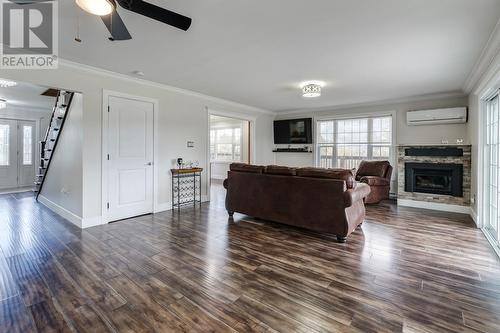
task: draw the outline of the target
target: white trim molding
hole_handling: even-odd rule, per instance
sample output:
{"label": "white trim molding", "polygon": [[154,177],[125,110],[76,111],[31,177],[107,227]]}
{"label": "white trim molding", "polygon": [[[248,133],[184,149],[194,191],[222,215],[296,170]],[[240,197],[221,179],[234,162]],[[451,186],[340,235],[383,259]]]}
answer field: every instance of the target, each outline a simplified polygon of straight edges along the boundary
{"label": "white trim molding", "polygon": [[407,103],[413,103],[421,101],[431,101],[452,98],[463,98],[468,95],[461,91],[450,91],[452,92],[421,95],[400,98],[381,100],[374,100],[360,103],[342,104],[325,107],[304,109],[286,110],[275,112],[279,116],[288,116],[298,114],[303,114],[319,112],[317,113],[332,111],[337,111],[341,110],[347,113],[351,110],[366,107],[387,107],[391,108],[392,105]]}
{"label": "white trim molding", "polygon": [[500,52],[500,19],[496,25],[490,37],[479,58],[475,64],[465,83],[463,87],[464,92],[468,94],[472,92],[474,88],[481,80],[491,66],[493,62],[496,57]]}
{"label": "white trim molding", "polygon": [[38,201],[50,210],[59,215],[73,224],[80,228],[83,228],[83,219],[79,216],[75,214],[55,203],[48,199],[44,196],[40,194]]}
{"label": "white trim molding", "polygon": [[104,69],[91,66],[63,59],[59,59],[59,67],[66,67],[79,70],[93,74],[105,76],[123,80],[149,86],[167,90],[173,92],[180,93],[186,95],[205,99],[215,103],[222,104],[250,111],[271,115],[276,115],[276,113],[272,111],[224,99],[207,95],[197,92],[168,85],[147,80],[138,78]]}

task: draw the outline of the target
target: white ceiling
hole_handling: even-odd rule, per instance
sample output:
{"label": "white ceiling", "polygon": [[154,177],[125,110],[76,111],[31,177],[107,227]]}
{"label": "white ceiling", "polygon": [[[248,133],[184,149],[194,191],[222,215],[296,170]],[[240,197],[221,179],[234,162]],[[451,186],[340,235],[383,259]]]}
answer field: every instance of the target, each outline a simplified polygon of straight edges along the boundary
{"label": "white ceiling", "polygon": [[49,88],[23,82],[17,82],[17,86],[4,88],[0,86],[0,99],[4,99],[7,100],[7,105],[19,108],[32,110],[33,111],[45,112],[49,111],[53,108],[55,101],[55,97],[42,96],[41,94]]}
{"label": "white ceiling", "polygon": [[[138,70],[143,71],[146,79],[274,111],[316,108],[460,91],[487,42],[500,16],[500,0],[282,0],[260,1],[226,0],[197,1],[193,0],[147,0],[150,2],[192,17],[193,23],[189,32],[184,32],[122,9],[119,12],[133,36],[131,41],[112,42],[107,40],[107,30],[98,17],[81,12],[72,1],[60,1],[60,56],[65,59],[125,74]],[[303,99],[297,86],[304,80],[321,80],[326,82],[322,97],[317,99]],[[76,20],[80,15],[82,44],[74,43]]]}

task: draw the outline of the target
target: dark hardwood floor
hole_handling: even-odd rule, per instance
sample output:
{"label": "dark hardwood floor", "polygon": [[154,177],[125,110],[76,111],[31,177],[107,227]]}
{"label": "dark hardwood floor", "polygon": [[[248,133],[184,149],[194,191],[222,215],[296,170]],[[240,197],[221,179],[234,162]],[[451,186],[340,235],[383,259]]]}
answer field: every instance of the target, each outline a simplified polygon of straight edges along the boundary
{"label": "dark hardwood floor", "polygon": [[180,214],[170,212],[136,218],[81,231],[24,195],[1,195],[0,201],[0,332],[253,332],[480,332],[500,332],[500,263],[480,231],[474,228],[468,216],[399,208],[389,203],[368,208],[368,220],[343,244],[335,243],[335,238],[239,216],[230,224],[221,202],[223,195],[217,194],[212,203],[196,209],[184,208]]}

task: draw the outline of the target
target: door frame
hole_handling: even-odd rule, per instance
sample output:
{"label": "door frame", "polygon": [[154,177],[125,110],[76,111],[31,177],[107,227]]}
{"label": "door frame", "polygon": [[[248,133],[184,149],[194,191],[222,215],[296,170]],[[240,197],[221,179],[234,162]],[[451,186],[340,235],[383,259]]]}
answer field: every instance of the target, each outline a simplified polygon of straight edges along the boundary
{"label": "door frame", "polygon": [[257,118],[253,116],[241,113],[232,112],[215,110],[208,107],[205,107],[207,114],[207,142],[206,146],[207,170],[207,187],[206,191],[207,195],[207,200],[210,201],[211,199],[211,170],[210,147],[210,116],[218,116],[230,118],[238,120],[247,121],[250,123],[250,148],[251,150],[250,155],[250,159],[249,163],[255,163],[256,153],[256,122]]}
{"label": "door frame", "polygon": [[158,179],[159,179],[157,163],[157,156],[159,156],[158,141],[158,128],[159,124],[158,120],[159,108],[159,101],[156,99],[103,89],[102,98],[102,124],[101,128],[102,144],[101,148],[102,152],[101,159],[101,194],[102,204],[101,208],[102,222],[104,224],[110,222],[108,214],[107,204],[109,197],[109,183],[107,157],[108,151],[108,130],[109,126],[108,111],[109,98],[114,97],[130,99],[138,101],[152,103],[153,105],[153,159],[153,202],[152,213],[155,213],[159,211],[158,195]]}
{"label": "door frame", "polygon": [[[33,164],[35,172],[34,171],[35,177],[39,166],[39,153],[40,145],[38,144],[40,140],[40,119],[28,117],[19,116],[15,116],[7,114],[0,114],[0,119],[10,120],[18,122],[21,121],[29,121],[35,123],[33,142],[34,140],[34,149],[33,154],[34,154],[33,158],[34,158]],[[26,188],[24,187],[19,187],[19,186],[13,189]],[[18,166],[18,179],[19,177],[19,164]],[[19,155],[18,157],[18,164],[19,162]],[[35,180],[33,178],[33,183]],[[18,147],[19,149],[19,142]],[[15,113],[15,108],[14,111]]]}

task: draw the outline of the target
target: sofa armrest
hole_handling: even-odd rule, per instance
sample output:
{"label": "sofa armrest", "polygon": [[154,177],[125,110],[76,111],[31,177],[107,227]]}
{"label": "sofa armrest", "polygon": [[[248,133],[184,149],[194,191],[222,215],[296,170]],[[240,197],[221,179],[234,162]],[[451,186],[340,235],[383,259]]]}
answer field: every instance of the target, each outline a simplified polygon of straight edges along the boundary
{"label": "sofa armrest", "polygon": [[226,178],[223,182],[223,186],[227,191],[228,187],[228,179]]}
{"label": "sofa armrest", "polygon": [[368,196],[371,191],[370,186],[364,183],[360,183],[355,189],[350,189],[345,191],[344,194],[344,201],[345,207],[349,207],[351,206],[356,202],[362,200],[366,197]]}
{"label": "sofa armrest", "polygon": [[389,186],[390,184],[389,180],[388,180],[385,178],[380,177],[376,176],[363,176],[362,178],[361,176],[360,182],[367,184],[370,186]]}

